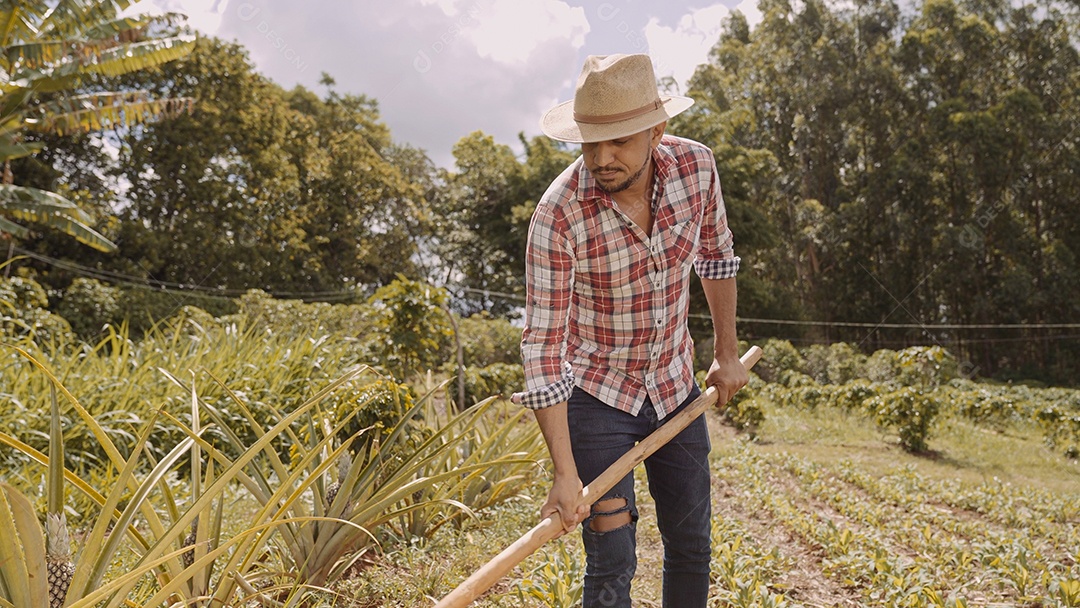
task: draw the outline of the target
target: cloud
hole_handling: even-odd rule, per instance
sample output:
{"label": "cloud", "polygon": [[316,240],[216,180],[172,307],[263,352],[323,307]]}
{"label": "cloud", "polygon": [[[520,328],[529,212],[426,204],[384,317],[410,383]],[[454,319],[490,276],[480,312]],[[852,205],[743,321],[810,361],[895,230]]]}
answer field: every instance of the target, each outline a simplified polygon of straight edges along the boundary
{"label": "cloud", "polygon": [[[659,76],[673,76],[683,88],[698,64],[705,63],[730,9],[719,3],[691,9],[688,2],[648,3],[566,0],[389,0],[339,1],[313,0],[141,0],[133,12],[145,12],[146,7],[186,12],[197,29],[244,45],[257,70],[287,89],[299,84],[324,95],[319,79],[323,71],[334,77],[338,92],[365,95],[376,100],[395,141],[423,148],[439,166],[451,167],[453,144],[478,129],[517,149],[517,134],[536,135],[541,114],[556,103],[570,98],[584,56],[591,53],[650,52]],[[755,0],[727,0],[736,3],[752,25],[760,21]]]}
{"label": "cloud", "polygon": [[258,70],[286,88],[299,84],[322,93],[318,81],[322,71],[332,75],[340,92],[366,95],[378,101],[381,115],[396,141],[424,148],[438,165],[450,167],[452,145],[471,132],[480,129],[502,143],[516,143],[518,133],[535,134],[540,115],[557,92],[566,85],[566,66],[574,64],[589,27],[582,10],[559,0],[539,0],[523,3],[506,0],[370,0],[363,2],[334,3],[333,10],[315,10],[330,3],[322,1],[297,2],[274,0],[218,0],[221,14],[219,37],[236,40],[245,46]]}
{"label": "cloud", "polygon": [[518,0],[493,0],[487,10],[478,15],[476,26],[470,29],[469,36],[476,47],[479,56],[509,65],[526,63],[539,47],[548,42],[565,43],[575,48],[583,46],[589,26],[582,8],[572,8],[560,1],[548,0],[523,3]]}
{"label": "cloud", "polygon": [[[723,4],[715,4],[702,8],[693,10],[683,15],[674,27],[662,25],[657,17],[651,17],[643,29],[658,77],[671,76],[685,91],[685,86],[698,65],[707,63],[709,51],[718,40],[725,20],[732,10]],[[761,15],[757,8],[757,0],[743,0],[734,9],[741,11],[752,26],[761,21]]]}

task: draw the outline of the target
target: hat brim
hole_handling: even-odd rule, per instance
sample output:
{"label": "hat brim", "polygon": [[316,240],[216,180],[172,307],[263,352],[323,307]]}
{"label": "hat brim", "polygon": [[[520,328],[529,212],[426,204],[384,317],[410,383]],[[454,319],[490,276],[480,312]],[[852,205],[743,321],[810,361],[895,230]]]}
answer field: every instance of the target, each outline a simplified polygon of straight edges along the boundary
{"label": "hat brim", "polygon": [[628,120],[605,124],[581,123],[574,120],[573,100],[561,103],[548,111],[541,120],[540,126],[543,133],[552,139],[570,143],[590,143],[626,137],[643,131],[668,120],[692,106],[694,102],[692,98],[680,96],[661,95],[663,104],[660,108]]}

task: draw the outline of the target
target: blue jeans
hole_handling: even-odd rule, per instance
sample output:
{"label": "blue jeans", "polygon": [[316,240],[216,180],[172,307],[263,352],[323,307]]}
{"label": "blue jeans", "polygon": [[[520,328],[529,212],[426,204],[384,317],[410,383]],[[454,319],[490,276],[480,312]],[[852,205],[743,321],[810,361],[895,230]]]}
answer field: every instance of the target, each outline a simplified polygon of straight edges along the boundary
{"label": "blue jeans", "polygon": [[[649,490],[655,504],[658,526],[664,546],[663,603],[664,608],[705,608],[709,587],[711,548],[711,515],[709,455],[710,445],[705,417],[701,416],[645,461]],[[595,509],[582,525],[582,536],[586,553],[583,608],[631,607],[630,588],[636,568],[636,524],[638,517],[634,495],[634,478],[631,472],[596,502],[612,498],[626,499],[626,507],[603,513]],[[690,403],[701,393],[696,387],[678,410],[659,422],[652,404],[647,400],[637,417],[610,407],[578,387],[568,401],[568,418],[573,452],[580,479],[587,485],[623,454]],[[595,517],[629,511],[631,518],[630,524],[605,532],[596,532],[591,525]]]}

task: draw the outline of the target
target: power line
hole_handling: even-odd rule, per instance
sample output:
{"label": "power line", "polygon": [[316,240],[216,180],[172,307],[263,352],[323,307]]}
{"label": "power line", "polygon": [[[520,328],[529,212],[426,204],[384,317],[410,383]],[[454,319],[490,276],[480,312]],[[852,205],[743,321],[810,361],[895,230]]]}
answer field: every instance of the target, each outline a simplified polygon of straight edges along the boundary
{"label": "power line", "polygon": [[[58,259],[15,247],[14,252],[85,277],[168,293],[208,298],[231,299],[244,295],[254,288],[218,288],[144,278],[112,271],[97,269]],[[886,329],[958,330],[1029,329],[1080,329],[1080,323],[944,324],[914,324],[773,319],[746,317],[737,317],[736,322],[794,326]],[[359,293],[350,290],[294,292],[259,288],[275,297],[317,299],[321,301],[343,301],[355,299]],[[463,286],[451,286],[452,289],[460,292],[520,302],[524,302],[526,297],[516,294],[474,288]],[[691,313],[689,317],[707,320],[711,318],[708,314]],[[1074,335],[1059,335],[1048,338],[1067,339]]]}
{"label": "power line", "polygon": [[[820,321],[786,320],[738,317],[736,321],[785,325],[867,328],[889,328],[939,330],[956,329],[1080,329],[1080,323],[987,324],[909,324],[858,322]],[[692,314],[691,317],[709,319],[709,315],[699,314]]]}

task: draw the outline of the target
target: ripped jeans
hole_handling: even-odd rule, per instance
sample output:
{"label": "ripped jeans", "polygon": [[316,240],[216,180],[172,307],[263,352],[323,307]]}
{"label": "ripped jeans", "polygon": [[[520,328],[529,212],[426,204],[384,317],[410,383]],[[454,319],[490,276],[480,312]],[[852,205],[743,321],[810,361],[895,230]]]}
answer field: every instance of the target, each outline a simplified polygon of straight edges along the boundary
{"label": "ripped jeans", "polygon": [[[649,491],[655,502],[657,521],[664,547],[663,604],[664,608],[705,608],[709,587],[711,548],[711,515],[709,455],[710,446],[706,422],[703,415],[645,461]],[[581,526],[586,555],[583,608],[629,608],[631,582],[636,570],[636,524],[638,517],[634,495],[634,478],[631,472],[594,504],[591,515]],[[587,485],[623,454],[690,403],[701,393],[696,387],[678,410],[659,421],[648,399],[636,417],[609,406],[577,387],[568,401],[568,418],[573,452],[580,479]],[[604,532],[597,532],[593,526],[596,519],[630,513],[629,523]]]}

